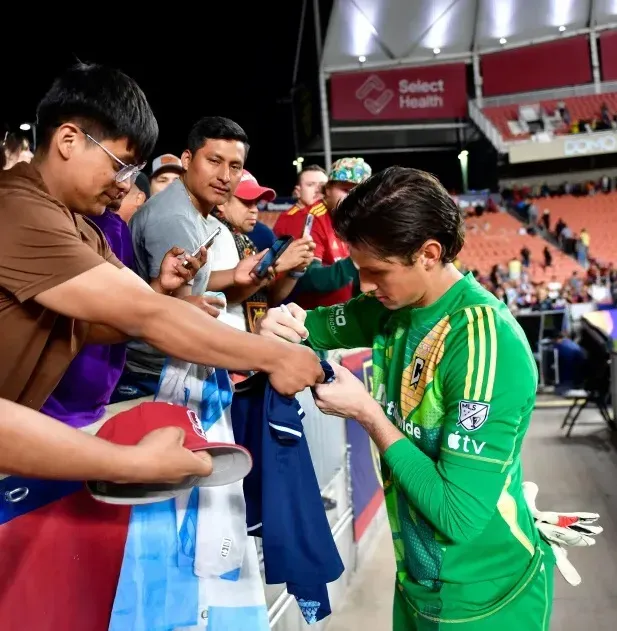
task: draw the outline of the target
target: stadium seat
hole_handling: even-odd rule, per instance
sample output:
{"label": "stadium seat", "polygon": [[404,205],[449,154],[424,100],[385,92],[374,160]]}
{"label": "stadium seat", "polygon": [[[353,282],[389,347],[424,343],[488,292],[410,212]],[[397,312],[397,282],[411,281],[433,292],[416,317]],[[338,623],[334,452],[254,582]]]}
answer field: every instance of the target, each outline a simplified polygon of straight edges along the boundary
{"label": "stadium seat", "polygon": [[544,208],[550,209],[552,227],[561,217],[577,236],[584,227],[590,235],[590,255],[605,263],[617,263],[617,193],[596,193],[595,195],[582,197],[566,196],[540,199],[536,203],[541,213]]}
{"label": "stadium seat", "polygon": [[[600,111],[602,104],[606,103],[611,113],[617,113],[617,93],[583,96],[564,99],[554,99],[538,101],[544,108],[547,113],[552,114],[555,110],[559,101],[565,102],[570,113],[572,122],[584,120],[600,119]],[[483,113],[494,125],[505,141],[522,140],[530,138],[530,134],[526,133],[514,134],[510,122],[518,120],[518,111],[519,103],[501,106],[484,108]],[[556,133],[567,133],[567,129],[556,130]]]}
{"label": "stadium seat", "polygon": [[[519,233],[523,225],[508,213],[497,213],[495,214],[485,214],[481,217],[468,218],[466,222],[467,230],[465,244],[459,258],[468,269],[476,269],[483,274],[489,274],[494,265],[506,266],[512,258],[520,259],[520,251],[525,246],[531,251],[531,265],[528,271],[533,282],[549,282],[554,275],[561,283],[571,276],[573,271],[583,272],[583,268],[575,261],[553,246],[547,243],[542,237]],[[545,270],[543,250],[548,245],[553,258],[552,266]]]}

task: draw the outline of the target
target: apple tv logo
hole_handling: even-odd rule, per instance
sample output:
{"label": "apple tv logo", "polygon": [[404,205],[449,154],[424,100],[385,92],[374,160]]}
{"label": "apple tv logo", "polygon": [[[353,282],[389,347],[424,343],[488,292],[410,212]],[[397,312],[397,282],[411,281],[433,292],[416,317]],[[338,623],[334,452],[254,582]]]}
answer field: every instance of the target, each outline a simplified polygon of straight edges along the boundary
{"label": "apple tv logo", "polygon": [[472,453],[469,448],[469,444],[471,443],[473,451],[476,455],[480,455],[486,444],[485,440],[479,444],[474,439],[470,439],[469,436],[461,436],[457,430],[457,432],[448,434],[447,442],[448,448],[454,451],[459,451],[461,448],[461,441],[462,443],[462,451],[465,453]]}

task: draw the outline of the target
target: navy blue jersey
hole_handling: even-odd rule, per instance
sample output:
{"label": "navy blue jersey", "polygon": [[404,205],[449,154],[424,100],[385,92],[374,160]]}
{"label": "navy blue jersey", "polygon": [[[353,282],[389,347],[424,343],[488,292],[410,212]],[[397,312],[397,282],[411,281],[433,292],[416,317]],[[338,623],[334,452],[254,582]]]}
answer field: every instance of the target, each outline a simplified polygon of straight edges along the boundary
{"label": "navy blue jersey", "polygon": [[[296,399],[282,396],[272,388],[265,374],[259,373],[237,385],[232,405],[232,417],[235,441],[251,451],[254,464],[252,471],[244,480],[244,492],[247,510],[247,527],[249,534],[262,537],[266,584],[286,583],[288,592],[294,595],[307,622],[317,622],[331,613],[326,584],[339,578],[344,568],[330,529],[303,429],[304,412]],[[332,369],[326,362],[322,362],[327,378],[333,376]]]}

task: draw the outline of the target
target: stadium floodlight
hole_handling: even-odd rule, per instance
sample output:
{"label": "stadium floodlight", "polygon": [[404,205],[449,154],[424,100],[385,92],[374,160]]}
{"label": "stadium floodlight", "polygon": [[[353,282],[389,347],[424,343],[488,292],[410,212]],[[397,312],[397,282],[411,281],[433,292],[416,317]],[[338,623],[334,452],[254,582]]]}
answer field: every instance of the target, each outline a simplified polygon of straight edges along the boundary
{"label": "stadium floodlight", "polygon": [[27,121],[20,124],[19,128],[23,131],[31,131],[32,139],[32,145],[31,147],[32,151],[36,151],[36,124],[33,122],[27,122]]}

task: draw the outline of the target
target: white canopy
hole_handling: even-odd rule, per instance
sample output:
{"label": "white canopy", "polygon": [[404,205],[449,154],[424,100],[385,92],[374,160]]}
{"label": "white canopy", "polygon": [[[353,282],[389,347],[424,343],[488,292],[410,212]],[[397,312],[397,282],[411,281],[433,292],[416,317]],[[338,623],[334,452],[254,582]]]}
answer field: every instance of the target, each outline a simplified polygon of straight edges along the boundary
{"label": "white canopy", "polygon": [[[362,64],[364,68],[419,64],[450,60],[468,60],[474,52],[483,53],[511,46],[520,46],[600,29],[617,27],[617,0],[335,0],[326,35],[322,59],[322,70],[327,74],[360,68],[360,57],[365,58]],[[507,40],[505,44],[500,43],[501,37]],[[439,48],[438,56],[433,52]]]}

